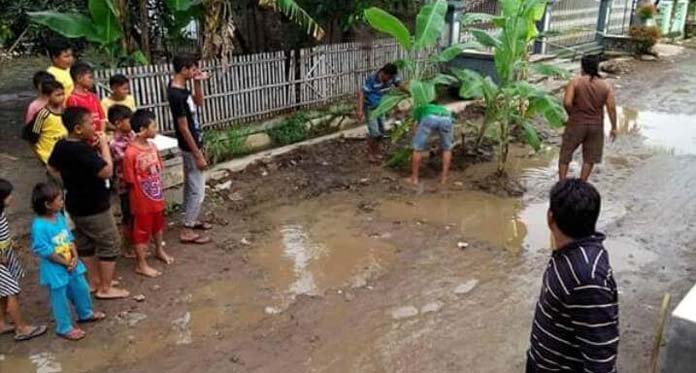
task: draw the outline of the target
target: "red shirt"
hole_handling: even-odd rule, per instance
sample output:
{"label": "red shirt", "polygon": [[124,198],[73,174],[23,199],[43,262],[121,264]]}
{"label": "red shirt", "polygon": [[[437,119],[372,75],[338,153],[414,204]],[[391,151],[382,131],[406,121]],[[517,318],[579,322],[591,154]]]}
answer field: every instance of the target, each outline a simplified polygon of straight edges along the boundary
{"label": "red shirt", "polygon": [[105,118],[106,118],[102,107],[96,95],[91,92],[83,93],[75,91],[67,98],[66,107],[82,107],[86,109],[91,113],[94,130],[99,132],[104,130],[103,125]]}
{"label": "red shirt", "polygon": [[165,204],[163,186],[161,179],[161,173],[163,169],[163,165],[159,153],[154,145],[149,143],[147,147],[143,149],[142,145],[133,142],[127,147],[123,161],[123,167],[124,179],[129,185],[129,196],[131,207],[133,214],[145,214],[161,212],[165,210]]}

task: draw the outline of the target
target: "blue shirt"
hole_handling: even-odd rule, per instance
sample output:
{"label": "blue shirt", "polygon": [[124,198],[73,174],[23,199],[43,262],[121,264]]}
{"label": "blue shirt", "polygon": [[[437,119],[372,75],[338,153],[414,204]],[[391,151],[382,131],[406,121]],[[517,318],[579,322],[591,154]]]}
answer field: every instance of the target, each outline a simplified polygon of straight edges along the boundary
{"label": "blue shirt", "polygon": [[379,80],[378,73],[374,73],[367,77],[362,88],[364,95],[364,103],[367,109],[373,109],[378,106],[384,94],[390,89],[400,84],[401,80],[399,76],[396,76],[387,82],[383,83]]}
{"label": "blue shirt", "polygon": [[31,234],[32,250],[39,258],[39,276],[40,284],[48,287],[54,289],[67,286],[71,278],[82,275],[87,271],[82,262],[78,260],[78,264],[72,272],[68,272],[66,267],[50,260],[49,257],[55,253],[69,257],[74,238],[67,225],[65,216],[61,213],[57,213],[55,220],[51,220],[41,217],[37,217],[32,221]]}

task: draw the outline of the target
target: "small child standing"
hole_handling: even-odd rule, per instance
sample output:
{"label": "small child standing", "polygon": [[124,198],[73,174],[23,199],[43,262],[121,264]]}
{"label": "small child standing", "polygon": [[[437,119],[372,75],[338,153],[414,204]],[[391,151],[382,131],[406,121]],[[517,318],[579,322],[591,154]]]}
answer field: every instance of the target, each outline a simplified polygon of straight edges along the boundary
{"label": "small child standing", "polygon": [[83,62],[77,62],[71,67],[70,72],[72,78],[75,84],[74,90],[67,100],[66,107],[82,107],[88,110],[92,117],[92,122],[95,132],[104,132],[106,125],[106,118],[102,107],[97,96],[92,91],[94,84],[94,79],[92,69],[89,65]]}
{"label": "small child standing", "polygon": [[[101,103],[103,108],[103,111],[108,114],[110,108],[115,105],[122,105],[128,107],[133,113],[136,109],[135,100],[130,94],[129,80],[125,75],[121,74],[112,75],[109,81],[109,85],[111,90],[111,95],[102,99]],[[110,125],[116,126],[116,124],[110,121]]]}
{"label": "small child standing", "polygon": [[68,228],[65,216],[60,212],[63,207],[63,199],[61,191],[52,184],[40,183],[34,187],[32,195],[32,207],[37,216],[33,221],[31,231],[31,238],[33,251],[39,258],[39,272],[40,284],[49,287],[50,301],[56,324],[56,333],[63,338],[74,341],[84,338],[85,332],[73,325],[69,303],[73,303],[78,317],[77,323],[97,322],[102,320],[107,316],[102,312],[93,311],[89,287],[84,275],[86,268],[78,257],[72,234]]}
{"label": "small child standing", "polygon": [[[26,324],[23,319],[19,307],[18,296],[21,291],[19,281],[24,275],[24,271],[20,261],[13,248],[13,242],[5,212],[5,208],[11,204],[13,187],[11,183],[4,179],[0,179],[0,334],[10,333],[14,331],[14,339],[17,341],[25,341],[39,336],[45,333],[48,328],[44,325],[37,326]],[[12,320],[15,326],[8,326],[5,322],[5,315],[8,314]]]}
{"label": "small child standing", "polygon": [[108,118],[110,123],[117,128],[110,143],[110,146],[115,174],[115,184],[120,200],[121,212],[122,218],[121,222],[122,234],[125,239],[124,252],[124,257],[133,258],[134,254],[130,246],[133,219],[129,201],[128,186],[124,179],[123,168],[123,159],[127,148],[132,143],[136,136],[132,129],[130,123],[132,112],[129,108],[123,105],[117,104],[110,107],[108,111]]}
{"label": "small child standing", "polygon": [[50,81],[54,81],[56,79],[51,74],[45,71],[39,71],[33,75],[33,84],[37,92],[37,96],[29,105],[25,114],[24,125],[33,123],[35,117],[37,113],[47,105],[49,97],[42,92],[42,85]]}
{"label": "small child standing", "polygon": [[132,237],[137,261],[135,272],[148,277],[156,277],[162,274],[147,264],[146,255],[149,242],[154,238],[155,244],[155,256],[167,264],[173,263],[174,259],[165,252],[162,241],[165,224],[164,217],[165,204],[161,176],[163,165],[157,149],[149,140],[154,138],[158,132],[156,120],[153,113],[147,110],[137,110],[131,118],[131,126],[136,134],[136,138],[127,149],[123,160],[124,176],[126,181],[129,185],[130,207],[134,217]]}

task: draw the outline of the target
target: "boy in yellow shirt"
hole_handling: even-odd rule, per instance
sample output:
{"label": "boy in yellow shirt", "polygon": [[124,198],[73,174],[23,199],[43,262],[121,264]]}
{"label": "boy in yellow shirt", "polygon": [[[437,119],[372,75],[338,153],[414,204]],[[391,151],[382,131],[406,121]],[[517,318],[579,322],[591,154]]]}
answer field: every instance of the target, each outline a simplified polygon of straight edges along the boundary
{"label": "boy in yellow shirt", "polygon": [[110,108],[116,104],[128,107],[133,112],[137,111],[134,99],[132,95],[130,95],[129,80],[125,75],[121,74],[112,75],[109,81],[110,88],[112,92],[110,96],[103,98],[101,102],[104,112],[108,113]]}
{"label": "boy in yellow shirt", "polygon": [[42,94],[49,98],[46,106],[37,113],[33,122],[24,126],[23,134],[23,138],[30,142],[32,148],[36,155],[43,164],[46,164],[58,140],[65,138],[68,134],[66,129],[63,124],[61,116],[64,108],[65,97],[63,85],[56,81],[50,81],[41,85]]}
{"label": "boy in yellow shirt", "polygon": [[66,99],[71,95],[74,88],[74,84],[70,74],[70,69],[74,61],[73,52],[71,46],[66,42],[62,40],[57,40],[52,42],[48,49],[52,64],[47,70],[63,87],[64,95]]}

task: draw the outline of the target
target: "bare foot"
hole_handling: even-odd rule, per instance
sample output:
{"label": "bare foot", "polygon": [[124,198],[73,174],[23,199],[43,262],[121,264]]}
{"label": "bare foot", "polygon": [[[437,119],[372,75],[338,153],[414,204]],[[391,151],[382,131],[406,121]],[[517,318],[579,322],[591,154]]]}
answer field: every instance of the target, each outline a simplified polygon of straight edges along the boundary
{"label": "bare foot", "polygon": [[416,186],[419,184],[419,180],[412,177],[406,177],[408,178],[404,178],[404,182],[411,185]]}
{"label": "bare foot", "polygon": [[156,258],[160,260],[166,264],[169,265],[174,263],[174,258],[166,253],[164,250],[160,250],[156,255]]}
{"label": "bare foot", "polygon": [[160,276],[162,273],[151,267],[146,265],[147,266],[141,267],[136,267],[135,272],[146,277],[154,278]]}
{"label": "bare foot", "polygon": [[95,297],[102,300],[120,299],[128,297],[130,295],[129,291],[123,289],[119,289],[111,287],[106,291],[101,290],[96,292]]}

